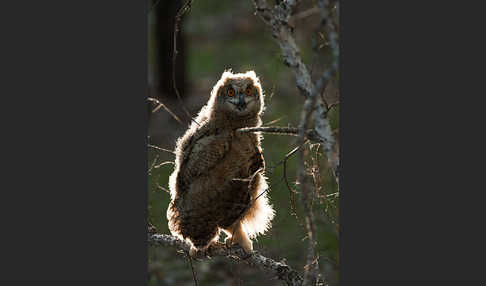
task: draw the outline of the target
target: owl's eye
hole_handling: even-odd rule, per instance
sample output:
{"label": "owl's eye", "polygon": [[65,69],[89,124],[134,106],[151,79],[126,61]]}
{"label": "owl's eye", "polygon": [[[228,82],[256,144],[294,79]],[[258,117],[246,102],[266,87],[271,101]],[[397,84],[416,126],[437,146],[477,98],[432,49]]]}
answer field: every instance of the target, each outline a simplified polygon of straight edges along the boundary
{"label": "owl's eye", "polygon": [[227,90],[227,95],[231,97],[235,95],[233,94],[235,93],[233,89],[231,88]]}
{"label": "owl's eye", "polygon": [[247,87],[245,91],[245,93],[247,96],[251,96],[252,94],[252,88],[251,87]]}

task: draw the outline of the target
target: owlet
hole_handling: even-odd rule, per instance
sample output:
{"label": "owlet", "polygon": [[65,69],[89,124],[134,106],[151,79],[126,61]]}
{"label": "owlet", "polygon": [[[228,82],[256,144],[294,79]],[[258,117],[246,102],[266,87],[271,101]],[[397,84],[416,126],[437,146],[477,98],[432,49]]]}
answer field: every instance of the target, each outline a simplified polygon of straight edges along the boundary
{"label": "owlet", "polygon": [[264,163],[259,134],[236,132],[238,128],[260,126],[264,106],[262,86],[254,71],[234,74],[226,70],[213,88],[208,102],[200,111],[197,117],[183,136],[177,140],[175,167],[169,181],[171,200],[167,213],[168,225],[172,234],[188,241],[191,245],[190,255],[195,255],[197,250],[206,250],[212,243],[217,241],[221,231],[225,232],[227,245],[238,243],[246,252],[251,252],[253,248],[251,239],[269,229],[274,215],[274,211],[268,200],[266,191],[268,187],[264,175]]}

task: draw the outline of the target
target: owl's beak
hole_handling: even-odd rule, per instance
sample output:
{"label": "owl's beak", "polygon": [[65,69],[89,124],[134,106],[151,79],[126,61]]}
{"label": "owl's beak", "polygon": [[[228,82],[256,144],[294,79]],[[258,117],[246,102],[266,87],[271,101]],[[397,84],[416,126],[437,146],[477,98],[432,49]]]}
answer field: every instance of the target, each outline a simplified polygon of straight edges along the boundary
{"label": "owl's beak", "polygon": [[236,106],[240,111],[246,108],[246,104],[247,105],[245,101],[244,94],[242,93],[241,92],[238,96],[238,101],[236,105]]}

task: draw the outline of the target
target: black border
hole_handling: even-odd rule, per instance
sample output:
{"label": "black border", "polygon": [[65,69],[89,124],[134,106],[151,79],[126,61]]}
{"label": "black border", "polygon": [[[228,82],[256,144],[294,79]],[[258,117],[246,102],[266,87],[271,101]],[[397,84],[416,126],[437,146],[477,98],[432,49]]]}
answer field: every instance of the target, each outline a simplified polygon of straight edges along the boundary
{"label": "black border", "polygon": [[[4,276],[22,285],[28,279],[35,283],[94,285],[147,285],[146,221],[147,113],[146,92],[147,70],[147,2],[143,1],[41,2],[32,3],[16,2],[14,7],[5,9],[8,30],[2,38],[4,80],[1,85],[3,100],[3,145],[5,170],[2,177],[5,209],[11,207],[10,213],[2,216],[5,221],[2,238],[5,249],[1,254],[10,264]],[[470,87],[470,81],[461,74],[465,67],[454,67],[449,59],[455,56],[468,57],[470,52],[449,45],[471,30],[473,25],[459,29],[455,26],[465,23],[454,6],[449,13],[444,1],[439,9],[425,4],[341,0],[341,72],[340,142],[341,224],[340,249],[341,285],[401,285],[458,283],[466,281],[467,258],[457,257],[471,243],[460,240],[457,233],[467,238],[475,236],[463,232],[482,228],[465,224],[474,205],[466,202],[456,203],[462,191],[483,189],[463,186],[471,177],[456,169],[468,166],[466,162],[456,162],[457,158],[473,158],[476,154],[462,155],[471,147],[459,145],[474,120],[457,124],[466,114],[458,114],[465,100],[457,97],[457,87]],[[468,113],[473,104],[468,104],[463,112]],[[448,95],[456,96],[454,101],[446,99]],[[475,62],[461,57],[461,62]]]}
{"label": "black border", "polygon": [[11,3],[12,7],[1,7],[9,23],[4,25],[9,31],[2,36],[2,67],[5,81],[2,81],[3,113],[14,111],[3,121],[12,133],[4,133],[2,137],[14,143],[7,150],[11,157],[2,159],[9,171],[3,177],[8,186],[1,187],[9,197],[3,197],[2,212],[9,206],[11,215],[2,215],[11,223],[3,225],[2,245],[7,246],[2,255],[7,265],[2,278],[14,280],[0,284],[6,285],[27,284],[26,279],[36,284],[63,285],[147,285],[146,211],[147,181],[147,103],[146,98],[147,76],[147,1],[45,1]]}

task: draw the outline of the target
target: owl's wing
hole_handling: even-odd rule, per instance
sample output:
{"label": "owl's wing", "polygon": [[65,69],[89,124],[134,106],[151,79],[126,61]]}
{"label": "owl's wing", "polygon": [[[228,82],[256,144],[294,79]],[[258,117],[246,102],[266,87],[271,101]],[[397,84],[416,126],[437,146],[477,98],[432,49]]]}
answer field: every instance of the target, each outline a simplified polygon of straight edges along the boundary
{"label": "owl's wing", "polygon": [[259,170],[263,170],[265,167],[264,159],[263,155],[262,150],[259,146],[255,147],[255,152],[253,156],[251,158],[251,163],[249,169],[249,173],[251,177],[255,172],[256,172]]}
{"label": "owl's wing", "polygon": [[230,149],[230,141],[227,136],[215,135],[208,135],[197,140],[182,161],[178,181],[186,185],[198,177],[205,173],[207,173],[213,169],[216,164],[218,164]]}

